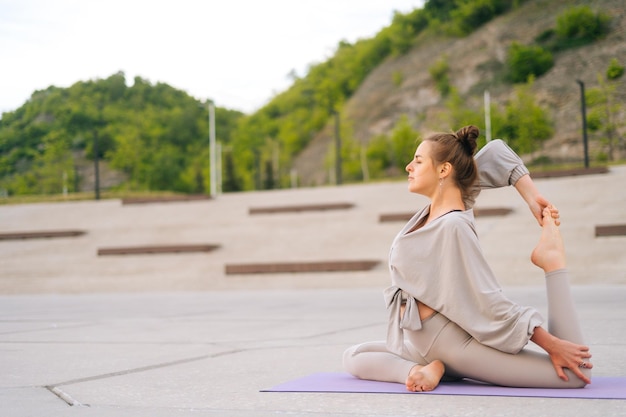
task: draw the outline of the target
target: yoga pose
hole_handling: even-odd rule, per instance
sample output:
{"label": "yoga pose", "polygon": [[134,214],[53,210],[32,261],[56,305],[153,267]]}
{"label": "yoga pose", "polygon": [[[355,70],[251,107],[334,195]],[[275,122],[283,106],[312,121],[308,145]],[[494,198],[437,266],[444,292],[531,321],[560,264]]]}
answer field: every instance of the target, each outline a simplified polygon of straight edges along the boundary
{"label": "yoga pose", "polygon": [[[413,216],[393,241],[389,256],[391,286],[384,291],[389,315],[387,341],[362,343],[347,349],[344,355],[344,367],[354,376],[364,379],[404,383],[409,391],[432,391],[443,378],[469,378],[493,384],[516,387],[561,388],[582,387],[591,382],[590,348],[583,345],[582,335],[571,295],[563,245],[558,227],[560,223],[558,210],[540,195],[520,158],[501,140],[491,141],[474,157],[479,129],[468,125],[457,132],[431,135],[418,146],[414,158],[407,166],[409,191],[429,197],[430,204]],[[548,331],[543,326],[543,319],[535,309],[517,304],[504,295],[481,250],[475,228],[472,206],[481,189],[501,187],[513,184],[542,228],[540,239],[531,256],[531,261],[545,272],[548,307]],[[547,353],[524,349],[530,340]]]}

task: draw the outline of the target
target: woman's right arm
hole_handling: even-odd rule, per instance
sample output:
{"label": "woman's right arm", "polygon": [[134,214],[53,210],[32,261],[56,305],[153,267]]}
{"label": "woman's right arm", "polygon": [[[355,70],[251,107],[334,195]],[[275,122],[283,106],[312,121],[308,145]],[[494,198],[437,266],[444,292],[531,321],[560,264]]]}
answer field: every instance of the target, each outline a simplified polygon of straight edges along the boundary
{"label": "woman's right arm", "polygon": [[541,227],[542,221],[542,210],[549,206],[553,217],[556,221],[557,226],[560,225],[559,212],[551,203],[540,194],[534,183],[529,175],[523,175],[515,184],[515,188],[528,205],[531,212]]}
{"label": "woman's right arm", "polygon": [[529,173],[522,160],[506,143],[499,139],[489,141],[476,155],[475,160],[478,172],[478,182],[472,189],[469,196],[467,196],[464,202],[467,208],[471,208],[482,189],[491,188],[499,188],[516,184],[520,178]]}
{"label": "woman's right arm", "polygon": [[475,158],[479,175],[479,185],[481,189],[490,188],[496,188],[513,185],[523,176],[530,173],[521,159],[503,140],[497,139],[489,142],[476,154]]}
{"label": "woman's right arm", "polygon": [[[492,140],[480,150],[475,158],[479,174],[479,183],[470,197],[470,208],[481,189],[490,188],[496,188],[513,185],[528,205],[533,215],[541,226],[542,210],[546,207],[551,206],[550,202],[541,195],[533,182],[528,170],[519,156],[501,139]],[[552,211],[552,216],[558,220],[559,215],[557,210],[553,206]]]}
{"label": "woman's right arm", "polygon": [[[590,378],[583,374],[579,368],[580,358],[590,358],[589,348],[585,346],[579,345],[573,343],[556,337],[541,327],[536,327],[531,340],[543,349],[548,353],[558,376],[564,381],[568,381],[568,378],[564,371],[565,368],[570,369],[575,375],[589,385],[591,382]],[[587,362],[587,368],[590,369],[594,366]]]}

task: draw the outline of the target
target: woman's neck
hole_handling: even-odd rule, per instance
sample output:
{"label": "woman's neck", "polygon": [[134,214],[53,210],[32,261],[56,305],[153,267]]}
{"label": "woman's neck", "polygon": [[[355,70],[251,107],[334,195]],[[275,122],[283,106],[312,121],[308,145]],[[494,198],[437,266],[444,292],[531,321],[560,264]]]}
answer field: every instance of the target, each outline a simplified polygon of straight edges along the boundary
{"label": "woman's neck", "polygon": [[465,210],[463,201],[460,190],[454,186],[447,189],[438,190],[437,194],[431,198],[430,210],[429,211],[428,221],[433,220],[451,211],[460,210]]}

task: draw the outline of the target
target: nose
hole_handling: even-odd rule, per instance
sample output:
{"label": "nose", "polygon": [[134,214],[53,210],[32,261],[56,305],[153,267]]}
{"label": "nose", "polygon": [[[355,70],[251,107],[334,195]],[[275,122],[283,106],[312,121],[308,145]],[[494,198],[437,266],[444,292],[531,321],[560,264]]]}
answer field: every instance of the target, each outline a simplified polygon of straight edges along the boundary
{"label": "nose", "polygon": [[412,168],[412,163],[408,163],[406,167],[405,166],[405,171],[407,172],[411,172]]}

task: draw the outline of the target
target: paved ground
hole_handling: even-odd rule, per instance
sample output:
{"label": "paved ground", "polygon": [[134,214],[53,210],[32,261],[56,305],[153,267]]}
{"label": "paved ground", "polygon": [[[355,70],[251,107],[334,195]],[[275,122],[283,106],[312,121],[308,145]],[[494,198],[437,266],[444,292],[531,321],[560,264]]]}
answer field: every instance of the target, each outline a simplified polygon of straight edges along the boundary
{"label": "paved ground", "polygon": [[[351,344],[385,337],[385,314],[381,292],[387,282],[384,262],[390,240],[402,224],[377,222],[381,213],[415,211],[424,201],[407,194],[403,183],[386,183],[373,185],[224,195],[214,201],[124,206],[118,201],[0,206],[0,232],[71,229],[86,230],[86,235],[73,238],[13,241],[0,241],[0,301],[0,408],[2,416],[289,416],[392,416],[403,415],[480,416],[626,416],[626,401],[542,399],[412,395],[262,393],[258,390],[315,372],[341,371],[341,352]],[[538,187],[560,207],[574,287],[584,331],[594,354],[595,376],[626,376],[626,237],[595,238],[595,225],[626,223],[626,167],[616,167],[607,175],[538,180]],[[541,272],[528,265],[528,257],[539,230],[512,189],[486,191],[477,206],[513,208],[509,216],[478,219],[479,233],[489,259],[510,297],[545,311]],[[382,265],[369,272],[320,273],[226,276],[225,262],[302,261],[334,259],[380,259]],[[215,243],[222,245],[216,252],[198,254],[97,257],[98,247],[172,244]],[[248,215],[249,207],[346,201],[356,205],[349,210],[271,215]]]}

